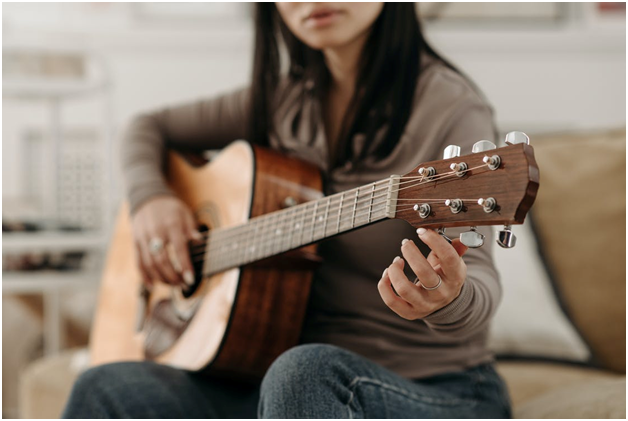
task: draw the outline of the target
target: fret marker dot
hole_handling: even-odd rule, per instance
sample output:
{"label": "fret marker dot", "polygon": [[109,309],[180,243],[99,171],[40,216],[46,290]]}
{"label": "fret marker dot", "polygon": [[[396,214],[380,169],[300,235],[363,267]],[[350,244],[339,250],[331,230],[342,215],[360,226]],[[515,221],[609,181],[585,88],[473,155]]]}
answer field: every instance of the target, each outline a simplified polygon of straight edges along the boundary
{"label": "fret marker dot", "polygon": [[281,234],[281,229],[278,229],[274,232],[278,235]]}
{"label": "fret marker dot", "polygon": [[323,216],[319,216],[318,219],[319,223],[321,221],[323,221]]}
{"label": "fret marker dot", "polygon": [[300,228],[300,224],[298,223],[296,224],[295,225],[295,229],[299,229]]}

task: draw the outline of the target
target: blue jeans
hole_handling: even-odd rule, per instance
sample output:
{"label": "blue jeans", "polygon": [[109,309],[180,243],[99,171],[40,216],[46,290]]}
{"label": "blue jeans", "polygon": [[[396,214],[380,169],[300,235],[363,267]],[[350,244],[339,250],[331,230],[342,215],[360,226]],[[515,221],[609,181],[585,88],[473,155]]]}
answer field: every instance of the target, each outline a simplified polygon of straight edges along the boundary
{"label": "blue jeans", "polygon": [[295,347],[282,354],[271,366],[260,385],[246,386],[211,379],[201,375],[149,362],[114,363],[93,368],[81,375],[75,385],[64,413],[63,418],[325,418],[510,418],[510,404],[505,384],[489,363],[463,371],[444,374],[417,380],[405,379],[353,353],[331,345],[309,344]]}

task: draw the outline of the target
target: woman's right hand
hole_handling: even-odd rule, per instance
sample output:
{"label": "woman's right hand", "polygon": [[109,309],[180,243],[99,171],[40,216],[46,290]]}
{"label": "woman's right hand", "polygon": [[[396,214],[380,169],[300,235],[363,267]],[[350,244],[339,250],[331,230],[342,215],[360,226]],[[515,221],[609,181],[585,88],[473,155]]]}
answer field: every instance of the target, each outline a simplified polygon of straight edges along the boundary
{"label": "woman's right hand", "polygon": [[132,228],[141,274],[146,285],[152,285],[154,280],[159,280],[172,285],[181,285],[185,289],[194,283],[194,272],[190,256],[188,241],[198,242],[203,239],[202,235],[198,232],[193,215],[189,207],[175,196],[156,196],[141,205],[132,217]]}

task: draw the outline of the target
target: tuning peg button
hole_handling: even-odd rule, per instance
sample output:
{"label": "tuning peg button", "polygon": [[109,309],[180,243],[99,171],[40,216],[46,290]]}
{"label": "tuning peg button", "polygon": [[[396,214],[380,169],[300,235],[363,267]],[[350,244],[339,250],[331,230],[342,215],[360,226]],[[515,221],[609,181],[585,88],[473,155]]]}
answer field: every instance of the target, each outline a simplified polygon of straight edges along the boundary
{"label": "tuning peg button", "polygon": [[473,153],[477,153],[484,152],[490,150],[496,149],[497,147],[494,143],[487,140],[480,140],[473,145],[472,150]]}
{"label": "tuning peg button", "polygon": [[415,204],[413,208],[414,210],[418,212],[420,217],[424,219],[430,216],[431,212],[431,207],[429,204],[425,203],[420,205],[419,204]]}
{"label": "tuning peg button", "polygon": [[495,199],[491,197],[485,199],[483,198],[478,199],[478,204],[483,207],[483,209],[486,213],[490,213],[494,211],[496,209],[497,203]]}
{"label": "tuning peg button", "polygon": [[418,174],[429,180],[430,179],[436,175],[436,170],[432,167],[422,167],[417,170]]}
{"label": "tuning peg button", "polygon": [[497,241],[496,239],[497,244],[504,248],[513,248],[516,243],[516,236],[512,233],[510,225],[505,225],[503,230],[499,231]]}
{"label": "tuning peg button", "polygon": [[464,206],[463,200],[459,199],[448,199],[445,201],[445,205],[450,208],[451,212],[455,214],[459,213],[463,210]]}
{"label": "tuning peg button", "polygon": [[448,145],[444,150],[443,159],[448,159],[460,156],[461,150],[460,146],[454,145]]}
{"label": "tuning peg button", "polygon": [[514,131],[507,133],[505,137],[505,143],[509,145],[513,145],[523,143],[529,145],[530,143],[529,137],[523,132],[517,131]]}
{"label": "tuning peg button", "polygon": [[466,246],[470,248],[479,248],[484,244],[484,240],[485,236],[477,231],[477,227],[471,227],[470,231],[465,232],[461,233],[460,237],[460,242]]}

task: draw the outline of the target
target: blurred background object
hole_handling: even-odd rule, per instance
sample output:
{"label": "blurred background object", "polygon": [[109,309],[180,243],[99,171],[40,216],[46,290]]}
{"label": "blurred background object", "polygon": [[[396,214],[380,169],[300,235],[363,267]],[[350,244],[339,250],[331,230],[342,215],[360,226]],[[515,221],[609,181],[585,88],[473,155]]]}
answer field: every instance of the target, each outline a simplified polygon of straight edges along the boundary
{"label": "blurred background object", "polygon": [[[209,97],[249,83],[253,41],[251,4],[219,3],[8,3],[3,5],[3,387],[3,417],[58,417],[73,377],[88,364],[81,350],[86,344],[112,218],[123,195],[117,155],[119,134],[132,115],[166,105]],[[478,84],[496,109],[496,120],[500,131],[523,130],[530,135],[533,145],[540,134],[545,145],[561,144],[551,157],[560,157],[561,148],[582,147],[575,139],[585,137],[591,149],[613,129],[615,156],[625,149],[626,85],[626,46],[625,3],[422,3],[417,5],[431,43]],[[570,296],[569,304],[565,304],[565,273],[547,273],[548,266],[562,267],[545,254],[539,256],[533,228],[515,227],[515,232],[529,232],[529,246],[511,252],[510,258],[520,263],[520,270],[507,263],[498,268],[510,283],[504,299],[521,306],[503,305],[492,332],[491,345],[501,356],[562,360],[622,370],[615,360],[616,350],[607,351],[576,310],[579,298]],[[543,317],[521,321],[533,300]],[[567,219],[584,229],[596,226],[595,218],[585,221]],[[524,291],[515,289],[532,276],[536,286]],[[611,219],[617,222],[623,208],[619,205]],[[526,395],[529,399],[540,394],[539,387]],[[616,162],[614,176],[626,166]],[[622,298],[625,321],[625,283]],[[621,302],[612,314],[622,313]],[[548,242],[543,232],[536,239]],[[625,183],[621,195],[625,208]],[[540,412],[521,412],[532,417]],[[624,266],[625,260],[609,263]]]}

